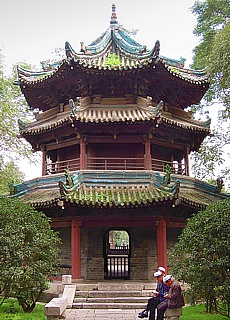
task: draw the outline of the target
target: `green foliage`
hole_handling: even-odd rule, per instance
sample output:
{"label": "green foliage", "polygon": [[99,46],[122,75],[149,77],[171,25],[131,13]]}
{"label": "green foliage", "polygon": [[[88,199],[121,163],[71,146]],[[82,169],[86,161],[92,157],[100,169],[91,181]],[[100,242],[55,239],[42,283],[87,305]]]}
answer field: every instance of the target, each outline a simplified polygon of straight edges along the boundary
{"label": "green foliage", "polygon": [[228,120],[230,117],[230,50],[229,52],[230,44],[230,22],[228,22],[226,26],[221,30],[218,30],[215,36],[212,49],[209,54],[208,59],[207,66],[207,70],[210,76],[211,80],[211,87],[213,90],[213,96],[217,99],[222,102],[225,107],[223,113],[222,111],[221,116]]}
{"label": "green foliage", "polygon": [[[206,0],[202,1],[195,1],[191,11],[197,16],[197,24],[193,31],[195,35],[201,38],[201,42],[194,50],[195,54],[194,61],[194,67],[200,69],[206,68],[209,55],[213,48],[213,46],[217,32],[223,30],[226,26],[229,20],[230,16],[230,8],[228,0]],[[227,48],[224,49],[227,50]]]}
{"label": "green foliage", "polygon": [[19,199],[0,197],[0,257],[1,255],[0,266],[1,271],[0,284],[1,304],[7,298],[11,296],[15,296],[25,312],[31,312],[34,308],[42,292],[48,288],[47,276],[55,276],[59,269],[59,262],[58,257],[59,251],[58,246],[60,241],[56,233],[50,227],[49,220],[44,214],[33,209],[30,205],[26,204]]}
{"label": "green foliage", "polygon": [[37,320],[44,320],[47,318],[44,314],[44,305],[42,304],[38,304],[30,314],[24,313],[21,308],[16,299],[11,298],[6,300],[2,306],[0,306],[0,319],[9,320],[13,320],[11,319],[18,320],[32,320],[30,319]]}
{"label": "green foliage", "polygon": [[[22,313],[18,304],[14,299],[9,299],[1,306],[0,307],[0,319],[9,320],[32,320],[30,319],[37,320],[45,320],[46,318],[44,315],[44,305],[40,304],[38,304],[31,314],[28,314]],[[183,308],[183,313],[181,317],[179,318],[182,320],[219,320],[228,319],[218,314],[206,314],[205,311],[205,305],[203,304],[197,304],[199,305],[191,306],[187,306]]]}
{"label": "green foliage", "polygon": [[222,172],[223,179],[230,180],[230,171],[228,163],[224,163],[224,156],[223,147],[229,150],[230,138],[230,53],[229,49],[230,45],[230,5],[229,0],[205,0],[203,1],[195,1],[191,11],[197,16],[197,23],[193,33],[201,39],[200,44],[194,48],[194,59],[192,67],[196,69],[206,69],[210,79],[210,87],[204,97],[205,103],[199,106],[199,110],[203,111],[207,108],[213,107],[213,103],[219,104],[215,107],[221,108],[218,117],[218,123],[214,133],[216,136],[205,140],[202,147],[199,151],[201,156],[196,153],[193,156],[194,160],[193,164],[197,163],[201,164],[202,172],[199,177],[200,170],[197,171],[198,165],[194,171],[199,179],[205,175],[206,180],[214,175],[216,170],[220,163],[225,165]]}
{"label": "green foliage", "polygon": [[[170,255],[170,259],[172,263],[172,271],[175,276],[189,284],[194,295],[194,298],[205,299],[206,303],[206,312],[212,312],[214,310],[229,317],[230,307],[230,271],[229,267],[230,263],[230,240],[229,236],[230,224],[230,198],[208,206],[205,211],[201,212],[189,219],[185,228],[179,238],[179,241]],[[224,303],[221,310],[218,306],[220,302]]]}
{"label": "green foliage", "polygon": [[20,158],[24,157],[32,159],[32,152],[31,147],[25,140],[18,137],[19,133],[18,126],[18,119],[24,120],[31,119],[31,113],[29,112],[29,108],[23,96],[20,91],[20,87],[15,85],[14,82],[16,79],[16,67],[13,68],[13,73],[10,75],[6,75],[4,69],[4,58],[0,50],[0,151],[3,158],[22,159]]}
{"label": "green foliage", "polygon": [[214,179],[216,172],[216,166],[222,166],[224,163],[223,154],[224,152],[222,148],[224,142],[222,138],[227,138],[223,137],[216,132],[211,137],[207,137],[201,145],[199,152],[195,152],[191,154],[192,166],[192,171],[194,176],[202,180],[205,179]]}
{"label": "green foliage", "polygon": [[25,178],[25,175],[21,172],[20,171],[18,167],[11,161],[5,164],[2,157],[0,155],[0,195],[4,194],[8,194],[10,192],[10,188],[14,182],[15,184],[23,182]]}
{"label": "green foliage", "polygon": [[183,310],[182,317],[181,315],[180,320],[221,320],[228,319],[219,314],[214,313],[212,314],[207,314],[205,311],[205,305],[203,304],[198,304],[196,305],[191,306],[187,307],[184,307]]}

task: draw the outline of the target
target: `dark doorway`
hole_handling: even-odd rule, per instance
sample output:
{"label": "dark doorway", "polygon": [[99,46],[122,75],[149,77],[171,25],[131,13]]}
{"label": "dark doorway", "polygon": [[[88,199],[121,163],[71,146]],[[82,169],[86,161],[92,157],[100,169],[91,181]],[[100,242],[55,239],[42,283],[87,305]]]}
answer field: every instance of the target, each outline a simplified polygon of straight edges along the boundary
{"label": "dark doorway", "polygon": [[104,279],[130,279],[130,238],[129,234],[126,230],[120,229],[110,229],[105,232],[104,238]]}

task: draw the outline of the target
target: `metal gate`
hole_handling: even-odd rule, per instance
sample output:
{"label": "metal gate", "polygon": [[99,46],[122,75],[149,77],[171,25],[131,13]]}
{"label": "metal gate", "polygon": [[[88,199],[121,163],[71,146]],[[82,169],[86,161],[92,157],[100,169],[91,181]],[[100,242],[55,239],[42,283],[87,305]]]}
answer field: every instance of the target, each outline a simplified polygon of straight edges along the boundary
{"label": "metal gate", "polygon": [[105,279],[130,279],[130,253],[129,246],[116,246],[114,249],[108,248],[105,257],[104,261],[105,265],[104,272],[105,270]]}

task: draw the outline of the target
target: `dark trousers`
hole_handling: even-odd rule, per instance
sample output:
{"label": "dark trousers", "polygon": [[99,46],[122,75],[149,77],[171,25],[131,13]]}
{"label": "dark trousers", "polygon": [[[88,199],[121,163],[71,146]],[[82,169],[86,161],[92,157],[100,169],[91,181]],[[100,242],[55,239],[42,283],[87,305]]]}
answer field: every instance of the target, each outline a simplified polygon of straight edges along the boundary
{"label": "dark trousers", "polygon": [[160,301],[159,297],[153,297],[148,300],[148,301],[146,310],[149,311],[150,311],[149,318],[149,320],[155,320],[155,311],[157,307],[160,302]]}
{"label": "dark trousers", "polygon": [[167,299],[158,304],[157,309],[157,319],[155,320],[163,320],[164,316],[164,314],[168,306],[168,301]]}

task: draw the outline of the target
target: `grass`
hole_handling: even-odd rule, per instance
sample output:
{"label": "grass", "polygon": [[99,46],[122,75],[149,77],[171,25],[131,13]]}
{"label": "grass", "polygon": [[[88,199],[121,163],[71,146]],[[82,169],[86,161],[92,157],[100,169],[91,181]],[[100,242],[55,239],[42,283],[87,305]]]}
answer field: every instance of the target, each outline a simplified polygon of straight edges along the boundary
{"label": "grass", "polygon": [[223,316],[219,314],[206,314],[205,311],[205,306],[201,304],[193,306],[191,306],[183,308],[183,313],[181,317],[180,316],[180,320],[224,320],[229,318]]}
{"label": "grass", "polygon": [[[22,309],[18,304],[17,300],[13,299],[7,299],[4,303],[0,308],[0,320],[45,320],[46,318],[44,315],[44,304],[37,304],[35,308],[31,314],[24,313]],[[205,305],[194,305],[196,306],[191,306],[183,308],[183,314],[179,320],[226,320],[229,318],[216,314],[205,314]]]}
{"label": "grass", "polygon": [[44,314],[44,304],[37,304],[35,308],[32,312],[33,313],[25,313],[19,305],[16,299],[14,299],[10,298],[5,301],[1,307],[0,305],[0,320],[33,320],[44,320],[47,318]]}

